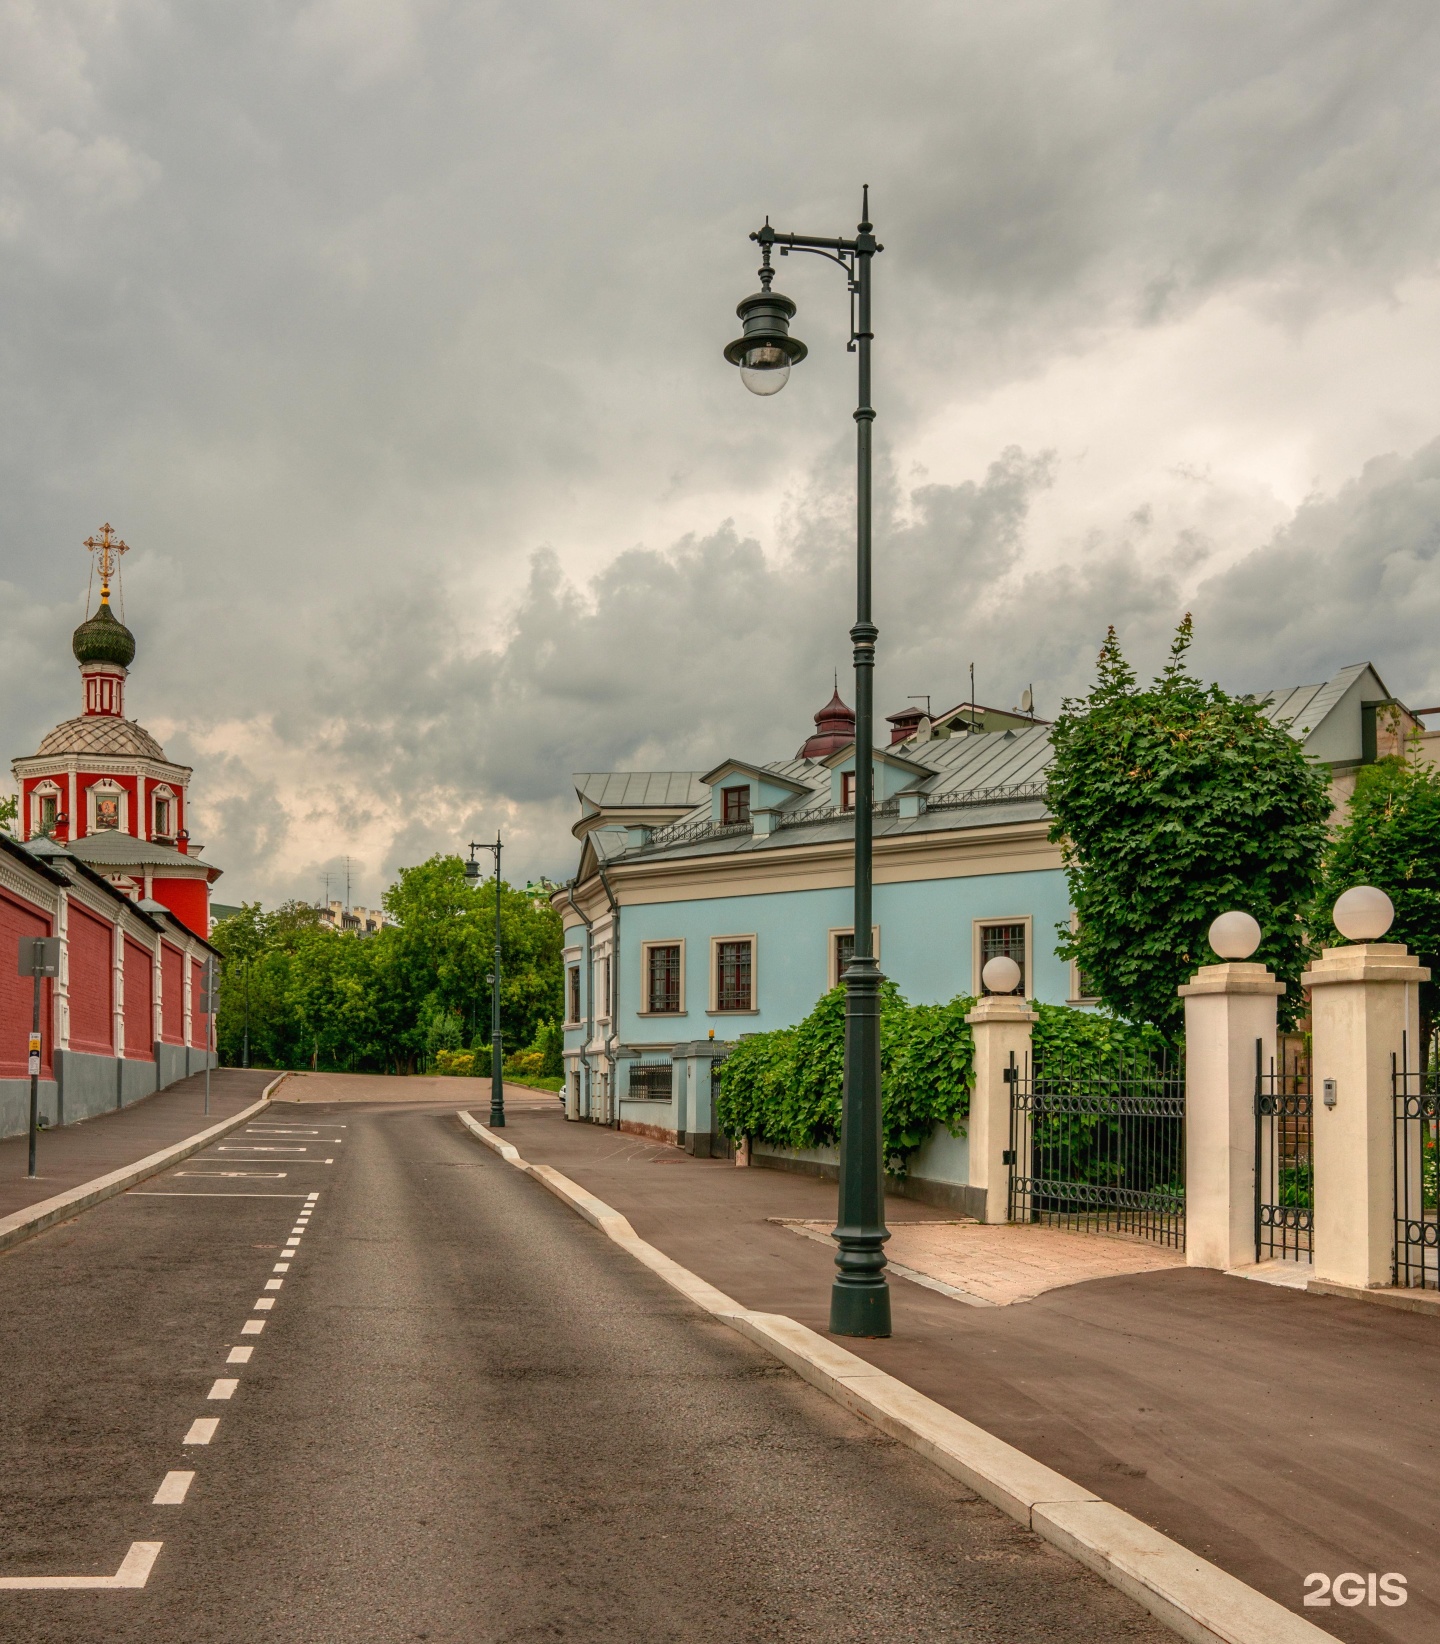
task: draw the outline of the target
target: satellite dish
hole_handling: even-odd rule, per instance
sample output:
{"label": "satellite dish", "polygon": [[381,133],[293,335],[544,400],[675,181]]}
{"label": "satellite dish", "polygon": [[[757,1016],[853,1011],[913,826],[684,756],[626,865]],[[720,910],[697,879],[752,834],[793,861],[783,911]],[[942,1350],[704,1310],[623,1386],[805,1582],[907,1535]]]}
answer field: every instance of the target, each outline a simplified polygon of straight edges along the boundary
{"label": "satellite dish", "polygon": [[1028,687],[1021,693],[1020,704],[1020,710],[1025,713],[1030,714],[1033,710],[1033,689]]}

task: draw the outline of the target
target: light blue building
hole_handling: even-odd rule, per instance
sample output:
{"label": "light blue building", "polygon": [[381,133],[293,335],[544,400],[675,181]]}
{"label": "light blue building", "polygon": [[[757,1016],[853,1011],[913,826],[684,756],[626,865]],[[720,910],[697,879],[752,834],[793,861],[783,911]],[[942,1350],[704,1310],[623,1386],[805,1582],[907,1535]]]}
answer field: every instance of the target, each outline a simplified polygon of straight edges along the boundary
{"label": "light blue building", "polygon": [[[846,963],[852,914],[854,720],[836,693],[794,759],[765,765],[729,758],[705,772],[586,773],[576,776],[581,854],[576,877],[555,896],[565,925],[567,1113],[707,1150],[712,1132],[709,1066],[740,1035],[795,1024],[835,982]],[[1057,934],[1072,918],[1059,847],[1051,842],[1043,786],[1050,753],[1048,725],[1022,714],[965,703],[933,718],[914,709],[890,717],[893,742],[876,753],[875,942],[882,970],[914,1004],[982,992],[981,971],[989,957],[1006,953],[1020,965],[1023,996],[1053,1003],[1088,1004],[1081,976],[1056,954]],[[1332,772],[1337,801],[1348,797],[1356,768],[1424,729],[1389,693],[1370,664],[1356,664],[1322,685],[1273,691],[1260,699]]]}

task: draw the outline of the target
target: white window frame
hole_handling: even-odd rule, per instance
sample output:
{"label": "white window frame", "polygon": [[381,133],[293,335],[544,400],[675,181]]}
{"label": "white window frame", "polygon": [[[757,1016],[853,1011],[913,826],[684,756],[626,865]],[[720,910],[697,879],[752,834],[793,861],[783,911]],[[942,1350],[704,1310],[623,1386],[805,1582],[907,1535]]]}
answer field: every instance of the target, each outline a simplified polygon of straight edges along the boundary
{"label": "white window frame", "polygon": [[[758,973],[758,937],[752,932],[717,935],[710,937],[709,994],[709,1007],[706,1015],[739,1016],[759,1014],[758,999],[759,982]],[[732,1010],[721,1010],[718,1005],[719,979],[718,950],[720,943],[743,942],[751,944],[751,1005],[748,1009]]]}
{"label": "white window frame", "polygon": [[566,977],[565,990],[566,1019],[562,1026],[572,1028],[583,1025],[583,1016],[578,1015],[573,1018],[568,1017],[572,992],[571,981],[572,974],[575,979],[573,990],[574,1000],[578,1010],[583,1002],[583,979],[581,975],[581,960],[577,958],[565,964]]}
{"label": "white window frame", "polygon": [[[639,993],[643,1008],[636,1013],[639,1017],[653,1017],[663,1019],[672,1019],[687,1016],[686,983],[686,940],[679,937],[649,939],[641,942],[641,969]],[[657,1011],[652,1009],[649,993],[650,983],[650,950],[659,947],[679,947],[679,1008],[675,1011]],[[753,956],[752,952],[752,995],[753,991]]]}
{"label": "white window frame", "polygon": [[1007,916],[994,915],[972,920],[972,995],[977,998],[984,996],[981,974],[981,933],[984,928],[1003,925],[1023,925],[1025,932],[1025,962],[1020,993],[1016,996],[1028,1000],[1034,996],[1033,983],[1034,950],[1033,931],[1033,916],[1027,913]]}
{"label": "white window frame", "polygon": [[89,785],[86,790],[87,820],[87,833],[109,832],[113,830],[98,828],[96,819],[98,814],[97,795],[116,796],[119,802],[117,832],[130,833],[128,812],[129,792],[124,786],[108,778],[104,778]]}
{"label": "white window frame", "polygon": [[[832,990],[840,984],[841,978],[839,973],[837,947],[837,937],[854,934],[854,925],[840,927],[831,927],[827,932],[827,991]],[[875,958],[879,961],[881,952],[880,941],[880,924],[872,925],[872,946]]]}
{"label": "white window frame", "polygon": [[36,785],[31,794],[30,837],[36,837],[42,832],[41,813],[41,800],[46,799],[54,799],[58,827],[60,817],[64,810],[62,789],[51,779],[47,778]]}
{"label": "white window frame", "polygon": [[[169,784],[159,784],[150,794],[150,839],[162,837],[173,839],[177,835],[179,819],[177,797]],[[157,825],[158,804],[164,800],[170,807],[172,825],[163,835],[159,831]]]}

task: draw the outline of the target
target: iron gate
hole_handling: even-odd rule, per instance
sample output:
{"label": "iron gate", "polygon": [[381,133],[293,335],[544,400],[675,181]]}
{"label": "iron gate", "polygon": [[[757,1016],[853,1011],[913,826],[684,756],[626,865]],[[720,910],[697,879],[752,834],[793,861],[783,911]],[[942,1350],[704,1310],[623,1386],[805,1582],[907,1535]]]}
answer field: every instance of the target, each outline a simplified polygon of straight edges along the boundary
{"label": "iron gate", "polygon": [[1414,1070],[1410,1068],[1408,1034],[1402,1036],[1402,1052],[1398,1058],[1392,1054],[1392,1082],[1394,1121],[1395,1244],[1392,1282],[1399,1287],[1440,1288],[1440,1227],[1437,1223],[1437,1146],[1440,1142],[1440,1074],[1437,1070],[1433,1048],[1425,1066]]}
{"label": "iron gate", "polygon": [[1261,1040],[1256,1040],[1254,1207],[1255,1260],[1278,1259],[1310,1262],[1313,1257],[1314,1182],[1312,1140],[1312,1102],[1309,1061],[1297,1047],[1280,1038],[1280,1067],[1272,1056],[1266,1071]]}
{"label": "iron gate", "polygon": [[1065,1226],[1085,1231],[1123,1233],[1179,1248],[1184,1247],[1184,1077],[1163,1063],[1117,1064],[1110,1071],[1050,1069],[1017,1066],[1013,1053],[1006,1077],[1011,1086],[1009,1213],[1011,1221]]}

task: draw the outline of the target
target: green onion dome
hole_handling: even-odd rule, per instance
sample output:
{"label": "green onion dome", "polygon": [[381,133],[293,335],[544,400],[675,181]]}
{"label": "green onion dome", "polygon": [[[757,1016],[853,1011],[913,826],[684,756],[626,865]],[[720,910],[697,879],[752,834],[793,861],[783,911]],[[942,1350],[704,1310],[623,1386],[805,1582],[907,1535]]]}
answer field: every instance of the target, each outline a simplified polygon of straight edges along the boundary
{"label": "green onion dome", "polygon": [[108,663],[128,668],[135,656],[136,644],[132,632],[115,617],[108,603],[102,600],[97,612],[74,631],[72,642],[73,653],[79,663]]}

